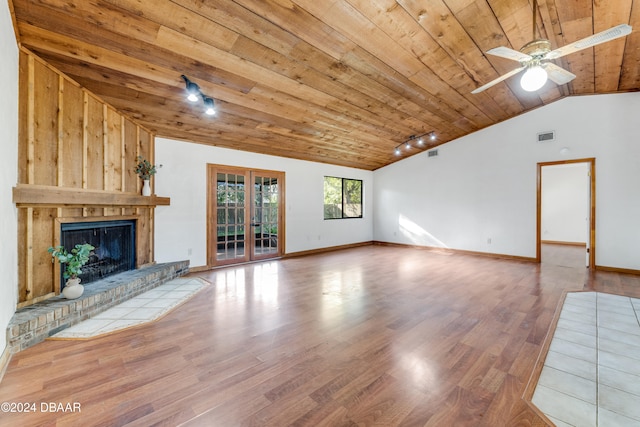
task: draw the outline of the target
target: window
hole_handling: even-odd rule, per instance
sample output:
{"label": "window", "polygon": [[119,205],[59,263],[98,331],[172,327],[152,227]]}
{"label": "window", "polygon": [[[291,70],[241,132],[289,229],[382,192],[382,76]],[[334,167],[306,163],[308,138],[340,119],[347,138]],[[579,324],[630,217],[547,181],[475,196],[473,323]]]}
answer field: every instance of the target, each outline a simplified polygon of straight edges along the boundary
{"label": "window", "polygon": [[362,218],[362,180],[324,176],[324,219]]}

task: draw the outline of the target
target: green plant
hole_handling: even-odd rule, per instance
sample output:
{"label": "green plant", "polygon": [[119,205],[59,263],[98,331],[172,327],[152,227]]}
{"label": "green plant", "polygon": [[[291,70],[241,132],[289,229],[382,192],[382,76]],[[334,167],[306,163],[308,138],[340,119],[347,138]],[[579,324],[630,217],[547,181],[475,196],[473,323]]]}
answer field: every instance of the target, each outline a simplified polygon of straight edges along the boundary
{"label": "green plant", "polygon": [[153,165],[147,160],[142,156],[138,156],[137,159],[138,163],[134,171],[141,179],[146,180],[150,179],[150,177],[156,173],[157,169],[162,167],[162,165]]}
{"label": "green plant", "polygon": [[84,244],[77,244],[69,253],[63,246],[51,247],[48,250],[52,257],[52,262],[54,262],[56,258],[60,263],[65,265],[65,269],[62,276],[66,279],[72,279],[77,278],[78,275],[82,273],[81,267],[87,263],[91,254],[91,251],[95,249],[92,245],[86,243]]}

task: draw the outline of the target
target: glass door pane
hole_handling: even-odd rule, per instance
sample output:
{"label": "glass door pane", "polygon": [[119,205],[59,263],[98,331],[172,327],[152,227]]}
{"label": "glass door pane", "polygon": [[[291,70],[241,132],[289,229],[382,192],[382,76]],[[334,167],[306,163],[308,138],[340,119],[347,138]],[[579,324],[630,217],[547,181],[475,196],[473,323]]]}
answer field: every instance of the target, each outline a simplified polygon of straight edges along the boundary
{"label": "glass door pane", "polygon": [[253,172],[253,204],[252,208],[253,248],[252,259],[258,259],[274,257],[280,254],[280,199],[279,177],[277,173],[271,176],[267,173]]}
{"label": "glass door pane", "polygon": [[232,166],[208,165],[207,173],[208,181],[207,208],[207,266],[226,265],[278,257],[284,253],[284,172],[246,169]]}
{"label": "glass door pane", "polygon": [[217,264],[225,261],[237,262],[247,260],[245,212],[246,191],[245,176],[241,174],[217,172],[216,177],[216,251],[215,259]]}

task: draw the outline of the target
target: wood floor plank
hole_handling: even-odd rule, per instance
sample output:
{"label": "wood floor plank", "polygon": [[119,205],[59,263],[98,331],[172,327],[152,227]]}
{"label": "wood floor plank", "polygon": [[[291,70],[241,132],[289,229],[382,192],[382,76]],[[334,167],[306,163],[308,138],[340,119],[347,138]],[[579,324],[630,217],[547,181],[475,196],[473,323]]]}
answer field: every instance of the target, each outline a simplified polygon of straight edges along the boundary
{"label": "wood floor plank", "polygon": [[616,272],[590,271],[584,267],[584,249],[561,245],[543,245],[543,264],[456,254],[445,254],[403,247],[367,246],[309,256],[230,267],[197,274],[214,284],[167,315],[151,323],[89,340],[48,340],[13,356],[0,385],[0,402],[34,402],[81,403],[81,412],[49,412],[20,413],[0,412],[0,426],[78,425],[111,426],[183,425],[188,426],[446,426],[542,426],[546,423],[521,399],[565,291],[593,290],[640,297],[640,277]]}

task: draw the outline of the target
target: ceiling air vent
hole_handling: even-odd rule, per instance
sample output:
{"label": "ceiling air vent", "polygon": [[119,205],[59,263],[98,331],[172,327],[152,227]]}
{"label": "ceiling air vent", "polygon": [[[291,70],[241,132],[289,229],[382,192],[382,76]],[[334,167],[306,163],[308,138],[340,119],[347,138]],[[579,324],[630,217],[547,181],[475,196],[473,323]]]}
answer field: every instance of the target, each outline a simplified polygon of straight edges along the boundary
{"label": "ceiling air vent", "polygon": [[537,135],[537,141],[540,142],[548,142],[553,141],[556,139],[555,135],[555,131],[547,131],[549,132],[545,132],[539,133]]}
{"label": "ceiling air vent", "polygon": [[436,149],[428,151],[428,157],[433,157],[438,156],[438,151],[439,150]]}

